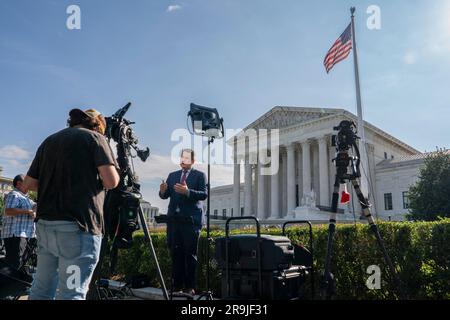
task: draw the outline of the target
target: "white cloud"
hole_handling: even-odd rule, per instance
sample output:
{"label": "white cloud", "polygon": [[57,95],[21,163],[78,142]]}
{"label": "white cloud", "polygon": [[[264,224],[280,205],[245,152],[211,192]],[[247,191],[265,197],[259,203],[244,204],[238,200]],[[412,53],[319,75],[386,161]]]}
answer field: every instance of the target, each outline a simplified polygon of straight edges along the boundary
{"label": "white cloud", "polygon": [[[171,156],[167,156],[156,154],[150,154],[150,156],[145,163],[137,158],[133,160],[136,173],[140,181],[146,183],[157,183],[159,185],[162,179],[166,179],[169,173],[180,169],[178,158],[172,160]],[[211,185],[212,187],[231,184],[233,180],[233,164],[226,165],[224,164],[214,164],[214,158],[212,155],[211,160],[211,171],[212,181]],[[206,175],[207,171],[207,163],[201,163],[198,159],[202,156],[197,156],[197,161],[194,166],[197,170],[203,171]],[[117,156],[116,149],[116,143],[112,141],[111,147],[115,156]]]}
{"label": "white cloud", "polygon": [[13,177],[19,173],[26,173],[26,172],[30,165],[30,153],[26,150],[18,146],[14,145],[7,145],[0,148],[0,166],[3,170],[1,174],[2,176]]}
{"label": "white cloud", "polygon": [[[136,172],[142,182],[149,183],[159,183],[162,179],[166,179],[169,173],[180,169],[178,163],[173,163],[170,156],[165,156],[154,154],[149,157],[149,159],[144,163],[138,160],[135,163]],[[211,165],[211,175],[212,179],[211,186],[213,187],[232,183],[233,177],[233,165]],[[195,168],[206,173],[207,171],[207,164],[195,164]]]}
{"label": "white cloud", "polygon": [[23,165],[22,164],[22,163],[17,160],[8,160],[8,162],[6,162],[10,165],[9,166],[17,168]]}
{"label": "white cloud", "polygon": [[416,63],[417,61],[417,55],[413,52],[409,52],[405,54],[403,58],[404,63],[408,65],[412,65]]}
{"label": "white cloud", "polygon": [[178,11],[176,10],[181,10],[182,8],[182,6],[180,5],[169,5],[166,11],[169,12]]}
{"label": "white cloud", "polygon": [[440,62],[447,61],[450,53],[450,21],[448,18],[448,14],[450,11],[450,2],[446,0],[430,2],[429,9],[425,16],[426,19],[424,24],[426,27],[421,35],[423,52],[428,55],[437,56],[441,59]]}
{"label": "white cloud", "polygon": [[176,170],[179,168],[176,164],[172,163],[170,156],[163,156],[155,154],[151,154],[147,161],[144,164],[141,160],[136,160],[135,165],[136,172],[140,179],[144,182],[150,182],[157,179],[161,180],[166,178],[169,172]]}
{"label": "white cloud", "polygon": [[1,159],[14,160],[24,160],[29,159],[29,152],[22,148],[14,145],[6,145],[8,146],[1,147],[0,150],[0,157]]}

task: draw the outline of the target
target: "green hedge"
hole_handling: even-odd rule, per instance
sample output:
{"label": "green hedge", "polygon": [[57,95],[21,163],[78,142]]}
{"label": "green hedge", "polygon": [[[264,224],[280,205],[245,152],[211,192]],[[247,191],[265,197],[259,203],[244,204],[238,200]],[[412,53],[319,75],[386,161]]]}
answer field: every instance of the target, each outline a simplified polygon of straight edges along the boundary
{"label": "green hedge", "polygon": [[[407,295],[408,299],[450,299],[450,219],[435,222],[387,222],[379,223],[380,231],[392,260],[395,264]],[[332,270],[337,280],[336,285],[338,299],[398,299],[398,290],[390,278],[383,259],[373,235],[366,224],[338,225],[336,230],[332,263]],[[130,250],[120,250],[115,276],[124,277],[139,273],[148,274],[153,280],[153,285],[158,286],[155,264],[146,247],[142,233],[136,233],[134,237],[134,245]],[[314,230],[314,260],[316,271],[316,288],[319,288],[320,278],[323,268],[326,249],[328,225],[315,225]],[[160,233],[151,235],[168,286],[170,277],[170,261],[165,234]],[[205,289],[206,257],[206,235],[203,231],[199,245],[198,290]],[[382,283],[381,290],[369,290],[365,284],[369,276],[366,271],[369,265],[378,265],[382,272]],[[287,233],[292,242],[307,244],[308,230],[303,227],[290,227]],[[210,282],[214,292],[220,293],[220,274],[215,262],[211,260]],[[261,233],[278,235],[282,232],[277,228],[264,228]],[[223,236],[225,232],[215,229],[211,234],[212,238]],[[239,229],[231,233],[252,233],[251,229]],[[214,243],[211,247],[211,257],[214,258]],[[104,267],[103,276],[111,276]]]}

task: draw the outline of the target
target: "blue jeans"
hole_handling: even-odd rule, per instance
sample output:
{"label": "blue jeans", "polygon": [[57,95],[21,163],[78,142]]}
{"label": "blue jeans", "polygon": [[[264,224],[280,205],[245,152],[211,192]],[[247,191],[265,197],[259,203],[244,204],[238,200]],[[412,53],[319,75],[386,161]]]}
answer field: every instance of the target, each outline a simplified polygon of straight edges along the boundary
{"label": "blue jeans", "polygon": [[52,300],[56,298],[59,300],[84,300],[88,291],[90,282],[95,268],[99,260],[102,236],[83,232],[79,228],[76,222],[64,221],[48,221],[40,219],[36,226],[36,233],[38,244],[37,255],[37,267],[29,298],[31,300]]}

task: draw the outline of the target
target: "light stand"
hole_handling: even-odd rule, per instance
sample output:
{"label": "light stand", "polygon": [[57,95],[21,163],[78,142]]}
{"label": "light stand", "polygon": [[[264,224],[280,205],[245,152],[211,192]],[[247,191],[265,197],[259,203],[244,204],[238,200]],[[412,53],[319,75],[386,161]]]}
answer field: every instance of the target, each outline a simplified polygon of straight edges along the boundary
{"label": "light stand", "polygon": [[208,181],[207,186],[207,190],[208,194],[207,203],[207,210],[206,214],[207,222],[206,232],[207,234],[206,238],[207,238],[206,261],[207,265],[206,278],[206,291],[199,296],[198,300],[204,297],[207,300],[213,300],[213,295],[210,289],[210,282],[209,284],[210,276],[210,247],[212,240],[210,237],[210,146],[214,141],[214,137],[210,137],[208,140],[208,153],[207,176]]}
{"label": "light stand", "polygon": [[190,107],[191,107],[188,117],[191,117],[192,121],[193,133],[199,135],[208,137],[208,153],[207,176],[207,191],[208,195],[207,199],[206,224],[206,236],[207,240],[206,257],[207,268],[206,269],[206,291],[199,295],[198,300],[204,299],[207,300],[213,300],[213,294],[210,288],[210,245],[213,241],[210,237],[210,195],[211,185],[210,158],[211,152],[210,147],[216,138],[223,138],[224,134],[223,119],[219,117],[217,109],[204,107],[191,103]]}

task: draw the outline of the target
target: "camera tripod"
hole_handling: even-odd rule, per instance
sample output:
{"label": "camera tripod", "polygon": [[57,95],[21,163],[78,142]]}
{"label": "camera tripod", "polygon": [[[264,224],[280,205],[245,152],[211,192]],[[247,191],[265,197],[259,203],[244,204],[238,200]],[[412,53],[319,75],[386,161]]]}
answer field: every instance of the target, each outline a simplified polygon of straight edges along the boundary
{"label": "camera tripod", "polygon": [[[356,141],[358,138],[352,128],[356,126],[351,121],[344,121],[338,126],[333,129],[339,131],[338,135],[333,137],[332,145],[337,147],[337,154],[335,159],[333,159],[336,165],[336,172],[329,223],[327,249],[323,279],[322,280],[322,297],[328,300],[331,299],[335,292],[335,280],[331,270],[331,265],[333,238],[336,228],[339,194],[340,185],[347,181],[351,182],[361,206],[363,215],[367,219],[370,229],[373,233],[377,241],[378,246],[382,253],[385,261],[394,280],[399,290],[399,295],[403,300],[405,297],[401,283],[394,266],[391,260],[370,210],[370,203],[361,190],[360,185],[360,180],[361,176],[359,167],[360,165],[360,153]],[[355,151],[357,157],[348,155],[350,147]],[[349,165],[351,169],[351,173],[347,173]]]}
{"label": "camera tripod", "polygon": [[146,241],[148,246],[148,250],[150,251],[155,262],[158,275],[158,279],[161,286],[161,289],[165,300],[168,300],[169,298],[164,279],[159,263],[154,247],[151,237],[149,233],[147,224],[143,213],[142,207],[140,204],[139,209],[139,216],[141,225],[143,229]]}
{"label": "camera tripod", "polygon": [[[109,142],[111,139],[116,142],[117,158],[120,180],[119,185],[114,189],[107,192],[104,204],[106,237],[103,239],[99,262],[93,277],[96,281],[91,281],[98,287],[101,267],[108,242],[107,237],[111,238],[111,256],[110,271],[112,274],[117,262],[118,249],[129,249],[132,245],[134,231],[138,230],[139,223],[144,232],[144,236],[149,251],[155,262],[159,282],[165,299],[168,300],[168,295],[164,280],[153,244],[144,215],[141,204],[142,196],[140,190],[140,185],[134,171],[132,159],[138,156],[144,163],[149,155],[149,148],[141,149],[137,146],[138,140],[133,131],[131,125],[135,123],[123,118],[132,104],[131,103],[129,103],[121,108],[112,116],[106,118],[107,127],[105,135]],[[132,155],[131,150],[136,150],[136,155]]]}
{"label": "camera tripod", "polygon": [[[155,263],[159,283],[161,287],[162,293],[165,300],[168,300],[169,298],[164,279],[152,240],[148,228],[140,201],[141,198],[140,193],[133,193],[133,197],[135,197],[138,202],[137,211],[137,215],[139,222],[144,234],[145,243],[149,252]],[[92,280],[89,292],[88,299],[100,299],[101,297],[98,293],[101,286],[101,268],[103,264],[108,245],[107,236],[102,241],[99,261]],[[117,232],[115,236],[112,240],[110,256],[110,261],[109,270],[112,274],[117,264],[118,254],[118,249],[127,249],[127,247],[118,247],[116,240]],[[117,225],[117,231],[122,227],[119,221]],[[126,208],[130,210],[130,207]]]}
{"label": "camera tripod", "polygon": [[[118,220],[108,223],[116,226],[114,234],[110,234],[112,237],[110,259],[110,271],[112,274],[117,263],[119,249],[128,249],[131,245],[131,241],[132,234],[138,227],[134,224],[138,221],[144,233],[145,243],[149,252],[155,263],[159,283],[165,300],[169,299],[164,279],[145,218],[141,203],[142,196],[139,191],[139,185],[133,181],[133,191],[126,190],[123,184],[116,189],[109,191],[105,203],[107,209],[116,208],[117,211],[109,212],[110,217],[113,213]],[[102,242],[100,258],[94,278],[97,280],[94,285],[98,286],[100,268],[104,260],[108,243],[106,236]],[[132,219],[127,220],[127,216],[136,214],[136,221]]]}

